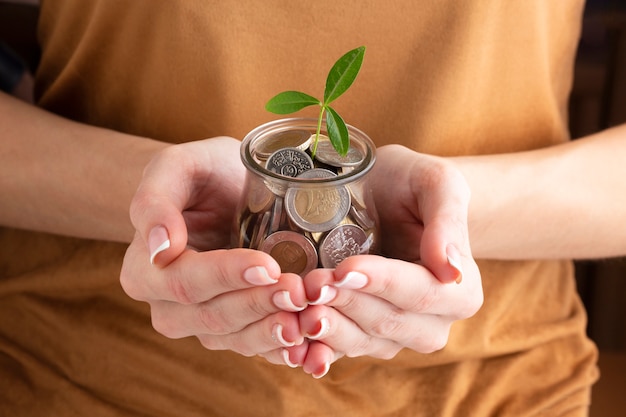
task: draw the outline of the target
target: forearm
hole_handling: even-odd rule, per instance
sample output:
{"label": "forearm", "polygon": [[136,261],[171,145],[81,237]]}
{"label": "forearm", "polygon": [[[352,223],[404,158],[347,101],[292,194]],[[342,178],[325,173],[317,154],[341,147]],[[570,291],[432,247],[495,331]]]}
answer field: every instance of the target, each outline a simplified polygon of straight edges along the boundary
{"label": "forearm", "polygon": [[472,191],[469,219],[470,235],[474,255],[478,258],[513,259],[546,258],[593,258],[626,255],[626,179],[626,124],[586,138],[547,148],[532,151],[510,154],[455,158],[454,160],[465,175]]}
{"label": "forearm", "polygon": [[156,152],[167,145],[160,142],[73,122],[14,99],[0,93],[0,137],[3,145],[0,154],[0,193],[0,224],[15,227],[80,237],[130,242],[133,232],[128,213],[129,202],[141,177],[143,168]]}

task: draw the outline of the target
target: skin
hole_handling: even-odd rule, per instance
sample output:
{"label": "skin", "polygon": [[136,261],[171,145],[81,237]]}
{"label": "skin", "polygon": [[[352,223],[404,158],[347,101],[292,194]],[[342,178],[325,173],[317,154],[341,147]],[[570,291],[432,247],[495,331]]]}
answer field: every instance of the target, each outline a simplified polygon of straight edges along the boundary
{"label": "skin", "polygon": [[626,221],[626,185],[619,174],[626,156],[626,126],[618,127],[582,140],[540,150],[511,154],[446,159],[423,155],[395,145],[380,148],[372,183],[383,232],[383,256],[366,255],[349,258],[334,270],[315,270],[302,279],[291,274],[281,274],[277,263],[266,253],[243,249],[223,249],[228,243],[231,223],[245,175],[238,153],[239,141],[225,137],[174,145],[72,122],[0,94],[0,131],[5,149],[0,155],[1,179],[0,224],[79,237],[129,242],[120,278],[122,286],[130,297],[150,304],[154,328],[171,339],[195,335],[207,349],[228,349],[247,356],[260,355],[272,363],[298,366],[315,377],[322,377],[341,356],[369,356],[390,359],[405,347],[425,354],[445,346],[452,322],[472,316],[482,305],[482,286],[474,257],[510,259],[603,257],[626,254],[626,237],[616,225]]}

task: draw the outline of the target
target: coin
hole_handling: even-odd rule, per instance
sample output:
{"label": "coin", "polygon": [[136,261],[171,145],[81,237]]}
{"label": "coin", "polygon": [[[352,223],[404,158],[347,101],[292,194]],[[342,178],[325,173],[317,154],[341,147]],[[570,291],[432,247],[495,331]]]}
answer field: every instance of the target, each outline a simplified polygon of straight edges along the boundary
{"label": "coin", "polygon": [[250,240],[250,248],[254,249],[258,248],[266,235],[268,231],[269,226],[270,214],[269,210],[262,215],[261,220],[256,222],[252,236]]}
{"label": "coin", "polygon": [[[350,146],[346,155],[344,156],[339,155],[335,149],[327,136],[321,135],[318,142],[315,155],[315,159],[326,164],[337,167],[350,167],[358,165],[364,160],[364,156],[360,150],[354,147]],[[314,142],[310,145],[311,153],[314,146]]]}
{"label": "coin", "polygon": [[266,210],[270,208],[274,200],[274,194],[266,187],[262,183],[256,182],[251,185],[248,191],[248,207],[252,213],[258,213]]}
{"label": "coin", "polygon": [[368,253],[370,248],[371,242],[364,230],[358,226],[346,224],[337,227],[330,231],[319,246],[319,254],[321,265],[326,268],[334,268],[343,260],[351,256],[361,254]]}
{"label": "coin", "polygon": [[353,205],[350,210],[350,214],[354,219],[356,223],[364,229],[367,230],[375,227],[375,220],[371,217],[366,209],[358,209]]}
{"label": "coin", "polygon": [[[287,190],[285,197],[285,208],[291,220],[303,230],[316,233],[327,231],[338,225],[348,213],[351,205],[350,193],[345,186],[331,185],[327,187],[292,187]],[[333,172],[316,168],[301,174],[298,178],[329,178],[337,176]]]}
{"label": "coin", "polygon": [[270,232],[271,233],[275,232],[279,230],[283,219],[283,198],[277,197],[274,203],[272,210]]}
{"label": "coin", "polygon": [[314,166],[312,159],[307,153],[296,148],[284,148],[278,150],[270,155],[265,166],[268,170],[287,177],[295,177],[308,170],[312,169]]}
{"label": "coin", "polygon": [[298,129],[296,130],[288,130],[274,134],[265,138],[255,146],[255,153],[258,158],[262,160],[268,159],[271,154],[283,148],[295,148],[303,151],[308,148],[311,140],[311,133],[307,130]]}
{"label": "coin", "polygon": [[282,272],[290,272],[303,276],[317,267],[318,261],[318,256],[315,247],[311,241],[304,236],[298,233],[290,231],[279,231],[270,235],[265,239],[260,248],[263,251],[271,255],[279,264]]}

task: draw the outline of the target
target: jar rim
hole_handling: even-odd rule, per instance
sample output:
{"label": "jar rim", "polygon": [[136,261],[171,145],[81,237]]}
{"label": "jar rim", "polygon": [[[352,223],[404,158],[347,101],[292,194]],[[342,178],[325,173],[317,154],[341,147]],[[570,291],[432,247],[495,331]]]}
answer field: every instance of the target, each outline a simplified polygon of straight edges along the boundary
{"label": "jar rim", "polygon": [[[313,179],[286,177],[269,170],[262,166],[254,156],[252,148],[255,143],[269,136],[285,131],[299,129],[311,130],[313,135],[317,129],[318,119],[312,118],[285,118],[267,122],[251,130],[243,139],[240,151],[241,159],[248,171],[262,176],[274,182],[284,182],[292,185],[299,184],[309,186],[328,186],[329,182],[335,185],[340,185],[356,181],[371,170],[375,162],[375,145],[368,135],[354,126],[347,124],[350,140],[360,145],[365,152],[363,161],[347,172],[331,178]],[[325,121],[323,121],[320,134],[327,134]]]}

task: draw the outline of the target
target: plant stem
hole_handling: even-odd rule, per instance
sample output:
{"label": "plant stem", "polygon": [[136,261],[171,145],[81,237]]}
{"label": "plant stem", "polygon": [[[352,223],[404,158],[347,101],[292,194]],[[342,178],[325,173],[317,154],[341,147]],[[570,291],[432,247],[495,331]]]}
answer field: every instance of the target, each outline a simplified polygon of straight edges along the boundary
{"label": "plant stem", "polygon": [[312,156],[310,157],[315,158],[315,156],[319,139],[319,136],[321,132],[321,126],[325,110],[325,106],[323,105],[322,105],[318,119],[318,123],[315,137],[313,147],[311,152]]}

